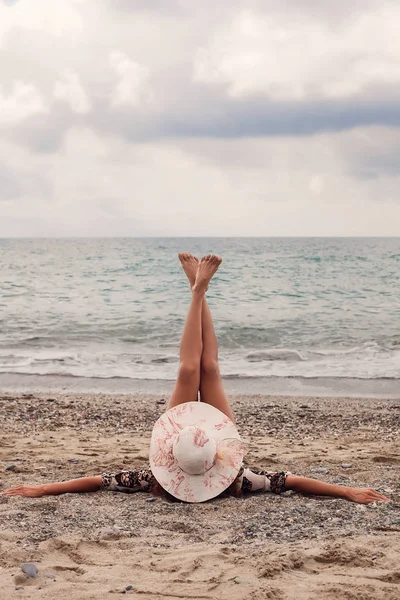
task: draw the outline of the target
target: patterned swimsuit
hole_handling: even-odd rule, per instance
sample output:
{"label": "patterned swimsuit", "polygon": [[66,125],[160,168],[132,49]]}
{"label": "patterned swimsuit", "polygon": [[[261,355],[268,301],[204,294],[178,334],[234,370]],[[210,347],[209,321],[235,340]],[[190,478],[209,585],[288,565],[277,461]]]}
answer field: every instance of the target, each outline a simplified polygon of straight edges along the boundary
{"label": "patterned swimsuit", "polygon": [[[251,470],[242,466],[235,480],[223,494],[238,496],[245,492],[253,492],[258,491],[271,492],[276,494],[280,494],[286,491],[286,476],[290,473],[286,472],[271,472],[255,469]],[[101,489],[129,493],[133,493],[139,491],[149,492],[155,495],[165,494],[153,475],[150,468],[143,468],[115,473],[103,473]]]}

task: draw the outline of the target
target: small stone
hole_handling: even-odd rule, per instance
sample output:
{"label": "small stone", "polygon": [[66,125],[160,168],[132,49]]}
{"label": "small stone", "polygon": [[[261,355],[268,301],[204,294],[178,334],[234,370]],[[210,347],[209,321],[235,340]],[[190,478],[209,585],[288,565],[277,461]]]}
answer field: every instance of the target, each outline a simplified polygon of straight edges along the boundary
{"label": "small stone", "polygon": [[146,499],[146,502],[150,502],[149,503],[157,501],[156,500],[156,498],[154,497],[150,497]]}
{"label": "small stone", "polygon": [[16,470],[17,466],[14,464],[10,464],[12,465],[8,465],[5,469],[7,471],[12,471]]}
{"label": "small stone", "polygon": [[68,459],[68,462],[71,463],[76,464],[80,463],[80,459],[72,458],[73,459]]}
{"label": "small stone", "polygon": [[372,562],[373,561],[377,559],[377,556],[375,555],[371,557]]}
{"label": "small stone", "polygon": [[15,590],[20,590],[24,589],[23,586],[19,586],[15,587]]}
{"label": "small stone", "polygon": [[39,570],[35,563],[22,563],[21,566],[22,571],[27,575],[32,578],[35,578],[37,575]]}
{"label": "small stone", "polygon": [[133,588],[133,586],[131,585],[127,585],[129,586],[126,586],[125,590],[128,591],[132,590]]}
{"label": "small stone", "polygon": [[115,534],[115,530],[110,528],[106,528],[101,530],[101,535],[104,536],[110,536]]}
{"label": "small stone", "polygon": [[44,576],[44,577],[55,580],[56,579],[56,575],[54,574],[49,573],[45,573]]}
{"label": "small stone", "polygon": [[351,463],[342,463],[341,466],[343,469],[349,469],[353,467],[353,464]]}
{"label": "small stone", "polygon": [[311,467],[311,469],[310,470],[315,473],[325,474],[329,473],[329,469],[328,469],[324,467],[320,467],[316,466],[318,467]]}
{"label": "small stone", "polygon": [[238,577],[235,577],[233,581],[237,584],[241,584],[243,581],[243,579],[237,576]]}

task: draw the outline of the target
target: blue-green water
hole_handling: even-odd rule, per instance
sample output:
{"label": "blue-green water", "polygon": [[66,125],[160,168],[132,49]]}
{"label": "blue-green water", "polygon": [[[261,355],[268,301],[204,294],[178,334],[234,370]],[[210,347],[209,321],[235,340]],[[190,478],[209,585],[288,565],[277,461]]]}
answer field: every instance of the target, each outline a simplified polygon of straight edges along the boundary
{"label": "blue-green water", "polygon": [[190,290],[177,257],[177,251],[189,251],[199,256],[212,252],[223,256],[223,263],[211,283],[208,296],[220,345],[221,371],[226,376],[277,377],[341,377],[375,379],[400,377],[400,239],[344,239],[184,238],[149,239],[126,239],[0,240],[0,373],[59,374],[88,377],[146,379],[174,379],[177,370],[179,341],[190,296]]}

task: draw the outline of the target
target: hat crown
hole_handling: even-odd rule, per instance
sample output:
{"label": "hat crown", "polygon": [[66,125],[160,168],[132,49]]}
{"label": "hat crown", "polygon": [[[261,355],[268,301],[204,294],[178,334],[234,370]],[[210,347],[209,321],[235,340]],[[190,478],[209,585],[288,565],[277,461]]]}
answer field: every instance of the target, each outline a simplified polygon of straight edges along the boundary
{"label": "hat crown", "polygon": [[179,466],[184,472],[190,475],[201,475],[207,472],[213,465],[215,461],[217,449],[217,441],[204,429],[194,425],[184,427],[178,435],[173,445],[173,455]]}

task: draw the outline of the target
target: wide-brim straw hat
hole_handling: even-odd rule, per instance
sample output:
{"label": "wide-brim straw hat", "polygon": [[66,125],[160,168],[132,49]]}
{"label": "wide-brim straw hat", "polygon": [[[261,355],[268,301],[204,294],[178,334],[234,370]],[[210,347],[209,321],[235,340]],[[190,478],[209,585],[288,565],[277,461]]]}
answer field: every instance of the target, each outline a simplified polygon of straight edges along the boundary
{"label": "wide-brim straw hat", "polygon": [[150,448],[150,464],[153,475],[162,487],[174,497],[187,502],[203,502],[219,495],[229,487],[237,476],[242,465],[244,450],[238,431],[231,419],[214,407],[204,402],[187,402],[176,406],[166,411],[156,422],[152,434]]}

